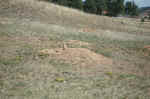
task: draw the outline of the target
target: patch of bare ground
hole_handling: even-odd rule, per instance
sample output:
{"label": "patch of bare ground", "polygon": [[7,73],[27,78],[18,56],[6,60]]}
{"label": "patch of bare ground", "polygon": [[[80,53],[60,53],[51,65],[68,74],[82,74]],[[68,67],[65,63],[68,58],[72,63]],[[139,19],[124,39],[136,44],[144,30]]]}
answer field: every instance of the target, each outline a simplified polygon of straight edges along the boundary
{"label": "patch of bare ground", "polygon": [[94,66],[100,66],[101,69],[107,69],[111,68],[108,66],[112,65],[113,61],[112,63],[112,60],[102,55],[98,54],[95,53],[87,49],[83,48],[57,48],[53,49],[44,49],[39,51],[39,54],[42,55],[47,55],[51,56],[52,55],[57,56],[58,59],[62,59],[66,61],[71,63],[72,64],[79,65],[85,67],[85,68],[91,66],[89,67]]}

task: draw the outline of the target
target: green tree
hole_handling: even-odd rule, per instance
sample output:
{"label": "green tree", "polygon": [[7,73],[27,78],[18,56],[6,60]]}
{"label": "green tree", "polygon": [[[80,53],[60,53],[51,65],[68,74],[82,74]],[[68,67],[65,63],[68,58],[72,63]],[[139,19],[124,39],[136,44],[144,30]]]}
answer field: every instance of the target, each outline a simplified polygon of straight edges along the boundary
{"label": "green tree", "polygon": [[119,14],[123,13],[124,9],[124,0],[106,0],[107,9],[109,13],[108,15],[111,16],[117,16]]}
{"label": "green tree", "polygon": [[68,6],[74,8],[81,9],[82,11],[83,7],[83,3],[82,0],[68,0],[68,4],[69,2]]}
{"label": "green tree", "polygon": [[68,6],[68,0],[57,0],[57,3],[61,5]]}
{"label": "green tree", "polygon": [[138,7],[134,2],[128,1],[127,3],[126,1],[125,8],[125,12],[127,15],[134,16],[138,15]]}
{"label": "green tree", "polygon": [[86,0],[84,3],[84,11],[90,13],[96,13],[97,11],[96,4],[95,0]]}
{"label": "green tree", "polygon": [[102,14],[102,11],[106,10],[107,8],[105,0],[95,0],[96,6],[96,10],[97,8],[96,14]]}
{"label": "green tree", "polygon": [[68,0],[47,0],[53,3],[55,3],[61,5],[67,6],[68,4]]}

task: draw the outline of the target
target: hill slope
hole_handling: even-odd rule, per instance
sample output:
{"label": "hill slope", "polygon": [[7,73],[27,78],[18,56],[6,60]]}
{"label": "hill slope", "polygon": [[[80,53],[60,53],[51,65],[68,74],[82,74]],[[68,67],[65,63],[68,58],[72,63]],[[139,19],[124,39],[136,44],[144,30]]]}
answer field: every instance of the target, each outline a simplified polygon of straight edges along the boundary
{"label": "hill slope", "polygon": [[149,99],[150,95],[149,79],[150,69],[150,29],[149,23],[140,23],[138,19],[117,18],[92,15],[73,9],[68,8],[37,0],[0,0],[0,99],[18,99],[22,98],[27,99],[75,99],[73,98],[82,99],[100,99],[98,98],[107,99]]}
{"label": "hill slope", "polygon": [[[56,5],[45,2],[40,1],[36,0],[6,0],[8,1],[1,0],[2,3],[0,5],[0,12],[1,16],[14,17],[18,17],[22,19],[23,18],[27,18],[31,20],[40,20],[47,23],[51,24],[56,24],[80,28],[85,28],[89,27],[93,29],[110,29],[116,31],[122,31],[122,32],[126,31],[131,32],[135,32],[140,29],[142,28],[140,27],[137,28],[135,25],[138,24],[137,20],[129,19],[124,20],[120,18],[119,17],[116,21],[116,18],[110,18],[102,16],[98,16],[84,13],[77,10],[72,9]],[[144,30],[148,33],[150,31],[146,28],[150,28],[150,27],[146,27]]]}

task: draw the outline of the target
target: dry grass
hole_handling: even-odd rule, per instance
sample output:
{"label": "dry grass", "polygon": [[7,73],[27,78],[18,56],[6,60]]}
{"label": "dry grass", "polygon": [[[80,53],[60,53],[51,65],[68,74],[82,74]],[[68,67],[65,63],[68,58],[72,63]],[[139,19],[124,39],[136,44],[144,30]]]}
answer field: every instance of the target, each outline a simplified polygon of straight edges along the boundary
{"label": "dry grass", "polygon": [[89,14],[76,10],[65,7],[60,6],[56,5],[41,1],[35,0],[8,0],[9,2],[9,4],[2,4],[6,2],[7,1],[1,0],[1,3],[2,1],[0,8],[1,6],[0,13],[3,15],[1,16],[6,15],[9,17],[14,17],[27,18],[33,20],[40,20],[43,22],[49,23],[52,24],[57,24],[70,27],[77,28],[89,28],[95,31],[95,30],[99,29],[103,29],[105,30],[110,29],[114,31],[129,32],[143,34],[141,33],[145,33],[149,34],[149,25],[142,24],[141,25],[140,20],[131,19],[127,18],[125,19],[121,18],[117,18],[117,19],[112,17],[112,18],[104,16],[98,16]]}
{"label": "dry grass", "polygon": [[149,49],[150,41],[150,34],[149,23],[140,24],[138,20],[126,18],[113,18],[102,16],[98,16],[89,14],[76,10],[36,0],[6,0],[0,0],[0,99],[21,99],[19,98],[28,99],[149,99],[150,79],[150,53]]}

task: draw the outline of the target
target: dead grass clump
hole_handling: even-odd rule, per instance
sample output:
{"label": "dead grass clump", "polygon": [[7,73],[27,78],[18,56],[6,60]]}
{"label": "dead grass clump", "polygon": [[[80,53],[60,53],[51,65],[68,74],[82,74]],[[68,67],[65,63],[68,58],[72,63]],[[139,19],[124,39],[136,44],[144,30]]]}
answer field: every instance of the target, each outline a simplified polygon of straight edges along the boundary
{"label": "dead grass clump", "polygon": [[83,28],[78,31],[80,32],[90,32],[88,33],[92,32],[90,33],[95,32],[96,32],[96,30],[91,28]]}
{"label": "dead grass clump", "polygon": [[60,51],[61,53],[63,49],[44,49],[39,51],[39,55],[49,55],[56,54],[54,55],[59,54],[60,54]]}

